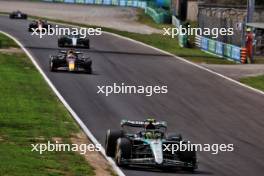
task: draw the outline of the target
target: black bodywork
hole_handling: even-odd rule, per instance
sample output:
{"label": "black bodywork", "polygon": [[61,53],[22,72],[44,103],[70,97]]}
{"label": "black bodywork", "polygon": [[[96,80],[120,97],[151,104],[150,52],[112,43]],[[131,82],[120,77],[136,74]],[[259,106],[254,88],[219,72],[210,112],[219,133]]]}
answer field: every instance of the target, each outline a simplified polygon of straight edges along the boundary
{"label": "black bodywork", "polygon": [[23,13],[20,11],[15,11],[11,13],[10,12],[9,17],[11,19],[27,19],[27,14]]}
{"label": "black bodywork", "polygon": [[81,48],[85,48],[89,49],[90,47],[90,43],[89,38],[85,37],[85,38],[80,37],[82,36],[76,35],[64,35],[66,36],[61,36],[58,40],[58,46],[61,47],[68,47]]}
{"label": "black bodywork", "polygon": [[39,30],[43,29],[47,29],[48,30],[49,25],[51,28],[51,26],[47,21],[43,20],[36,20],[32,21],[29,25],[28,30],[29,32],[33,32],[33,29],[37,29],[37,31],[42,32]]}
{"label": "black bodywork", "polygon": [[72,72],[81,71],[85,72],[89,74],[92,74],[92,60],[88,57],[84,57],[81,52],[76,52],[72,55],[68,55],[68,51],[59,51],[61,52],[57,55],[52,55],[51,54],[49,63],[50,67],[50,71],[55,72],[53,71],[64,70],[70,71]]}

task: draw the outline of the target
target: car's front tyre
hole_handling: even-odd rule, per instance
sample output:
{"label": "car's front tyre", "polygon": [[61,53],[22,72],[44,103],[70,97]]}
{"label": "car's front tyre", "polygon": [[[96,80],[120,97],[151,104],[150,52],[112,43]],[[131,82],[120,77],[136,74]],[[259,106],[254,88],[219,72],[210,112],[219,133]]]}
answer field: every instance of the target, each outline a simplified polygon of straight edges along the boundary
{"label": "car's front tyre", "polygon": [[24,16],[23,14],[21,18],[26,20],[27,19],[27,15],[25,13]]}
{"label": "car's front tyre", "polygon": [[58,47],[64,47],[65,45],[65,43],[63,39],[58,39]]}
{"label": "car's front tyre", "polygon": [[90,41],[89,40],[85,40],[84,43],[84,47],[88,49],[90,49]]}
{"label": "car's front tyre", "polygon": [[193,148],[192,150],[180,151],[179,153],[179,157],[181,161],[188,163],[192,165],[191,167],[183,167],[182,169],[186,171],[192,172],[196,171],[194,170],[197,169],[197,159],[196,152]]}
{"label": "car's front tyre", "polygon": [[115,157],[115,161],[118,166],[126,166],[127,164],[123,162],[123,159],[127,159],[131,158],[131,152],[132,146],[130,140],[126,138],[119,138],[117,141],[116,152]]}
{"label": "car's front tyre", "polygon": [[58,69],[54,66],[54,62],[53,58],[50,58],[49,65],[51,73],[52,72],[54,72]]}
{"label": "car's front tyre", "polygon": [[123,133],[124,134],[122,130],[110,130],[110,129],[107,131],[105,143],[105,147],[106,155],[110,157],[115,157],[116,149],[117,142],[118,138],[119,138],[123,137]]}

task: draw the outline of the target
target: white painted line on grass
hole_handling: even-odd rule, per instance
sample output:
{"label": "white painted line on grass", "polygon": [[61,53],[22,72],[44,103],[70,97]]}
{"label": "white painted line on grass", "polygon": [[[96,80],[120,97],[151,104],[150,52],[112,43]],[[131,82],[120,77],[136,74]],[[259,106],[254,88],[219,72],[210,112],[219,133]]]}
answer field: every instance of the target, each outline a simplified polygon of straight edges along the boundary
{"label": "white painted line on grass", "polygon": [[[11,35],[3,31],[0,31],[0,33],[1,33],[9,37],[15,41],[21,48],[26,54],[30,59],[37,69],[41,74],[50,87],[59,99],[64,105],[73,117],[83,130],[91,141],[95,144],[100,144],[90,131],[85,125],[74,111],[66,101],[53,84],[40,67],[34,58],[26,48],[20,43],[18,39],[17,39]],[[120,176],[125,176],[125,175],[119,167],[117,166],[112,158],[106,156],[104,147],[100,151],[102,154],[107,160],[113,168],[116,173]]]}

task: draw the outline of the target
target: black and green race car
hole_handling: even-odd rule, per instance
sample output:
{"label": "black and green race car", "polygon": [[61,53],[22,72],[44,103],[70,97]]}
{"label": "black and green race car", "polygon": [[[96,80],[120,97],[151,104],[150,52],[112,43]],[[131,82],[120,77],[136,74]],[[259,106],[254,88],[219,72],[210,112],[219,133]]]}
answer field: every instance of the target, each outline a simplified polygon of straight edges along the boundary
{"label": "black and green race car", "polygon": [[[121,123],[122,130],[108,130],[106,135],[105,150],[107,156],[115,158],[115,160],[118,166],[146,166],[158,168],[168,168],[175,169],[179,168],[184,170],[193,172],[197,167],[196,150],[177,151],[171,150],[173,146],[177,146],[188,143],[184,140],[183,140],[180,134],[172,133],[166,133],[167,126],[166,122],[162,121],[158,122],[152,119],[149,119],[144,121],[138,121],[122,120]],[[128,127],[130,129],[125,129],[124,127]]]}
{"label": "black and green race car", "polygon": [[61,47],[66,47],[81,48],[85,48],[89,49],[90,47],[90,42],[89,38],[80,36],[81,35],[66,35],[59,37],[58,42],[58,46]]}
{"label": "black and green race car", "polygon": [[27,19],[28,15],[27,17],[27,14],[20,12],[22,11],[16,10],[18,11],[15,11],[9,14],[9,18],[12,19]]}

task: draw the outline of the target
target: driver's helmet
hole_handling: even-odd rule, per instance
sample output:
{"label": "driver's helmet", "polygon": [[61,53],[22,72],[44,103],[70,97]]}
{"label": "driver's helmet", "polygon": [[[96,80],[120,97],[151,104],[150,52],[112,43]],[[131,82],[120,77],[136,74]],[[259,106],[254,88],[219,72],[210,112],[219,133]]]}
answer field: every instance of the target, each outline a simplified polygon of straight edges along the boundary
{"label": "driver's helmet", "polygon": [[40,19],[38,19],[37,22],[38,24],[42,24],[42,20]]}
{"label": "driver's helmet", "polygon": [[148,131],[146,131],[145,136],[144,134],[145,139],[158,139],[162,138],[162,134],[158,131],[152,130]]}
{"label": "driver's helmet", "polygon": [[68,50],[68,53],[66,54],[70,55],[74,55],[74,53],[75,53],[73,49]]}
{"label": "driver's helmet", "polygon": [[155,119],[147,119],[146,121],[147,123],[145,127],[146,130],[152,130],[156,129],[155,125],[153,123],[157,122],[156,121]]}
{"label": "driver's helmet", "polygon": [[155,139],[155,135],[154,131],[147,131],[145,134],[145,138],[148,139]]}

